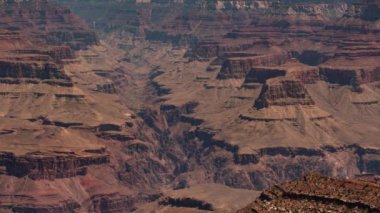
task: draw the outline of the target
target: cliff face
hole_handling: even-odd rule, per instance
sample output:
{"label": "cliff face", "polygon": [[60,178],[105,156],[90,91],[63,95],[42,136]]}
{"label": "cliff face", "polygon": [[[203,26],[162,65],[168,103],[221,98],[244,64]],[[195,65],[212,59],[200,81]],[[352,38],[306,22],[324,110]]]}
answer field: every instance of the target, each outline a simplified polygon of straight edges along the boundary
{"label": "cliff face", "polygon": [[375,212],[380,210],[378,202],[379,197],[376,195],[379,189],[379,182],[364,179],[352,180],[343,180],[324,177],[317,174],[311,174],[299,180],[274,187],[262,193],[260,197],[256,201],[245,208],[238,211],[239,212],[265,212],[272,211],[274,212],[279,210],[284,211],[323,211],[327,209],[337,212],[344,212],[348,211],[352,212],[375,211]]}
{"label": "cliff face", "polygon": [[[82,1],[65,1],[85,17],[93,28],[100,30],[106,41],[123,48],[126,54],[121,59],[129,68],[128,72],[136,82],[135,88],[114,76],[112,84],[125,103],[133,105],[137,102],[138,114],[153,131],[160,145],[152,145],[146,142],[134,142],[125,146],[125,150],[139,157],[129,159],[124,168],[119,174],[120,180],[130,185],[149,186],[165,182],[174,188],[190,187],[196,183],[215,182],[238,188],[265,189],[277,183],[295,179],[314,169],[328,176],[353,177],[357,174],[368,172],[379,173],[376,169],[379,157],[376,139],[379,135],[377,114],[378,102],[379,33],[375,16],[376,3],[363,1],[356,4],[346,1],[144,1],[135,2],[121,1],[96,2],[85,7]],[[162,205],[203,206],[203,201],[167,199]],[[127,90],[137,88],[140,96],[148,93],[144,100],[136,101]],[[107,133],[103,138],[122,138],[127,144],[130,139]],[[97,90],[105,92],[113,90],[109,83]],[[116,13],[101,13],[104,7]],[[160,157],[168,161],[161,163]]]}
{"label": "cliff face", "polygon": [[255,102],[255,107],[259,109],[266,107],[273,106],[299,105],[314,105],[314,102],[300,81],[291,80],[285,79],[277,79],[275,80],[269,81],[264,85],[259,98]]}
{"label": "cliff face", "polygon": [[[195,208],[218,211],[218,202],[200,197],[182,196],[162,196],[162,189],[182,189],[186,192],[192,192],[195,185],[215,183],[237,188],[265,190],[279,183],[296,179],[311,171],[317,171],[328,176],[349,178],[368,173],[379,174],[380,150],[379,143],[379,70],[380,42],[376,14],[377,2],[363,2],[356,4],[340,1],[308,2],[302,1],[189,1],[185,0],[151,1],[75,1],[63,0],[87,20],[89,27],[68,8],[46,1],[2,1],[0,13],[0,44],[2,48],[0,55],[0,183],[0,210],[47,212],[118,212],[138,210],[147,211],[154,205],[164,208]],[[361,208],[373,204],[367,195],[356,204],[351,196],[339,200],[333,189],[325,191],[333,197],[324,196],[323,191],[294,194],[292,185],[277,194],[276,188],[263,194],[272,201],[258,201],[264,210],[268,202],[285,199],[272,205],[286,205],[287,201],[308,200],[299,205],[324,205],[329,202],[340,211],[355,204]],[[97,30],[101,43],[89,28]],[[348,190],[355,189],[356,185],[344,185]],[[326,184],[336,180],[320,178]]]}
{"label": "cliff face", "polygon": [[[119,167],[115,155],[110,155],[112,147],[108,147],[106,142],[126,143],[135,140],[137,131],[132,129],[138,121],[132,121],[130,110],[120,104],[115,104],[115,89],[110,79],[96,74],[88,64],[97,53],[90,54],[92,46],[98,44],[98,40],[93,31],[89,30],[86,23],[67,8],[48,1],[0,1],[0,44],[1,48],[0,59],[0,86],[2,103],[0,109],[0,139],[1,143],[0,154],[0,177],[2,184],[0,191],[0,212],[120,212],[133,209],[136,202],[146,198],[138,198],[126,187],[118,185],[115,179],[117,172],[111,170],[111,164]],[[88,79],[84,83],[81,79]],[[103,106],[102,102],[108,102]]]}
{"label": "cliff face", "polygon": [[286,54],[272,54],[274,55],[263,56],[259,56],[243,58],[232,58],[228,59],[224,62],[220,71],[218,77],[222,79],[225,78],[240,78],[245,77],[252,68],[256,66],[267,66],[269,67],[274,66],[278,66],[285,63],[285,62],[289,60],[289,56]]}

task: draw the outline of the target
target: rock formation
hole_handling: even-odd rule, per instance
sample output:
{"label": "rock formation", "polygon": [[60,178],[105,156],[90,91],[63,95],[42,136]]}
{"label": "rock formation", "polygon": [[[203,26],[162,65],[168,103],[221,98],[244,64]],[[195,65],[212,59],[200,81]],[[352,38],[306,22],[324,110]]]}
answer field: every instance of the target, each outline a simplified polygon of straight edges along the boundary
{"label": "rock formation", "polygon": [[273,212],[282,211],[286,212],[293,211],[325,211],[327,210],[337,212],[375,212],[380,210],[378,193],[380,185],[377,181],[373,181],[361,179],[355,180],[347,180],[328,178],[315,173],[306,176],[302,179],[276,186],[263,192],[255,202],[237,212]]}
{"label": "rock formation", "polygon": [[94,33],[88,28],[86,23],[67,8],[52,2],[51,1],[1,1],[0,20],[2,26],[0,33],[1,52],[0,57],[0,86],[2,101],[0,109],[0,177],[2,184],[0,191],[0,212],[121,212],[134,209],[135,204],[147,198],[141,198],[134,194],[132,189],[117,184],[118,171],[113,171],[110,165],[119,166],[116,155],[111,154],[115,146],[132,147],[132,144],[121,143],[137,143],[136,138],[138,132],[134,129],[139,121],[133,120],[131,112],[128,108],[118,103],[115,86],[110,79],[98,75],[96,70],[89,65],[92,58],[97,57],[90,49],[99,42]]}
{"label": "rock formation", "polygon": [[[35,1],[1,1],[0,16],[0,94],[2,102],[0,112],[0,211],[17,212],[109,212],[137,211],[146,212],[154,210],[170,211],[191,210],[237,210],[249,202],[239,203],[230,208],[225,203],[234,202],[234,197],[253,196],[257,190],[266,190],[253,207],[262,210],[271,205],[286,208],[312,206],[327,207],[326,202],[338,211],[345,211],[349,208],[377,210],[373,183],[341,180],[312,176],[271,189],[275,185],[297,179],[314,170],[329,177],[348,178],[370,174],[379,175],[380,156],[379,145],[380,51],[378,1],[277,1],[252,0],[226,1],[151,0],[133,1],[128,0],[92,1],[60,0],[55,2],[39,0]],[[339,184],[356,196],[351,197],[336,189],[335,184]],[[357,189],[368,185],[368,196]],[[318,182],[331,186],[322,190]],[[76,14],[81,15],[87,22],[82,21]],[[305,188],[308,183],[315,188]]]}
{"label": "rock formation", "polygon": [[300,81],[291,80],[287,79],[275,78],[277,79],[270,80],[266,82],[259,97],[255,103],[255,107],[259,109],[262,108],[272,106],[300,105],[314,105],[314,102]]}

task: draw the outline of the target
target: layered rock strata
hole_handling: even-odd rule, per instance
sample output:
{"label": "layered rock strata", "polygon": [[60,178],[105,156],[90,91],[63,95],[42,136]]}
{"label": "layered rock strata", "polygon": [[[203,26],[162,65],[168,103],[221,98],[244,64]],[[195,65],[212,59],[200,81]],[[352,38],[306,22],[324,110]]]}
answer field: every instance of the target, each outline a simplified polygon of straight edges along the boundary
{"label": "layered rock strata", "polygon": [[299,105],[314,105],[314,102],[300,81],[285,79],[279,78],[267,81],[263,88],[259,97],[255,102],[254,106],[258,109],[271,106],[276,106]]}
{"label": "layered rock strata", "polygon": [[[1,61],[12,66],[3,73],[0,86],[3,103],[0,107],[0,138],[5,160],[0,162],[0,175],[4,200],[9,199],[3,209],[22,207],[22,211],[51,211],[113,212],[132,211],[141,203],[154,201],[160,197],[162,188],[176,189],[187,188],[202,183],[218,183],[232,187],[263,190],[281,182],[293,180],[314,169],[328,176],[349,177],[369,173],[379,174],[379,147],[378,98],[379,37],[376,22],[376,12],[361,10],[372,4],[364,1],[354,6],[345,2],[307,3],[254,1],[254,7],[246,1],[218,1],[206,6],[204,1],[124,1],[90,2],[72,1],[105,40],[99,44],[93,34],[71,11],[43,1],[6,4],[6,10],[2,11],[4,30],[0,40],[5,48]],[[187,196],[163,198],[161,206],[194,207],[217,209],[213,202]],[[19,200],[12,199],[15,194],[20,195]],[[106,7],[111,13],[103,12]],[[24,14],[20,19],[18,11]]]}
{"label": "layered rock strata", "polygon": [[317,174],[310,174],[302,179],[276,186],[262,193],[260,197],[253,203],[245,208],[238,211],[239,212],[262,212],[293,211],[324,211],[328,209],[335,212],[362,212],[364,211],[375,212],[380,210],[378,192],[380,187],[378,182],[375,182],[363,180],[346,180],[329,178],[321,176]]}

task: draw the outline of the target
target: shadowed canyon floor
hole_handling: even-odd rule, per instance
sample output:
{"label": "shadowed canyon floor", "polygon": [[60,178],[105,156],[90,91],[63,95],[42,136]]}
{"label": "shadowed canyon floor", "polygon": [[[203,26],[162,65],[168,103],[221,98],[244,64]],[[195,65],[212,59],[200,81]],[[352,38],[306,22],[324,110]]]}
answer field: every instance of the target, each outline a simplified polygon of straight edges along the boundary
{"label": "shadowed canyon floor", "polygon": [[[36,0],[32,1],[0,1],[0,97],[0,212],[204,212],[208,211],[233,212],[264,212],[269,208],[275,212],[281,211],[330,209],[337,212],[356,211],[378,211],[378,182],[358,179],[348,180],[362,175],[374,176],[380,175],[380,34],[379,1],[346,2],[250,1],[156,1],[141,3],[133,1],[54,1]],[[313,170],[331,178],[312,174],[300,179]],[[81,15],[86,22],[73,13]]]}

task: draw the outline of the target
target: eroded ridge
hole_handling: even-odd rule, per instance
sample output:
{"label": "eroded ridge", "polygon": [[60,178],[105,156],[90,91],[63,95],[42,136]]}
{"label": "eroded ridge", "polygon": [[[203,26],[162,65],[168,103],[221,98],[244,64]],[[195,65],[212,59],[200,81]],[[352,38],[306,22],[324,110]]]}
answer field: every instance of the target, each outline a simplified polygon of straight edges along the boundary
{"label": "eroded ridge", "polygon": [[375,180],[349,180],[329,178],[321,176],[316,173],[305,176],[304,178],[277,186],[265,191],[261,195],[256,201],[245,208],[238,211],[239,212],[262,212],[293,211],[324,211],[328,209],[335,212],[364,212],[376,212],[380,210],[379,201],[379,194],[380,184]]}

